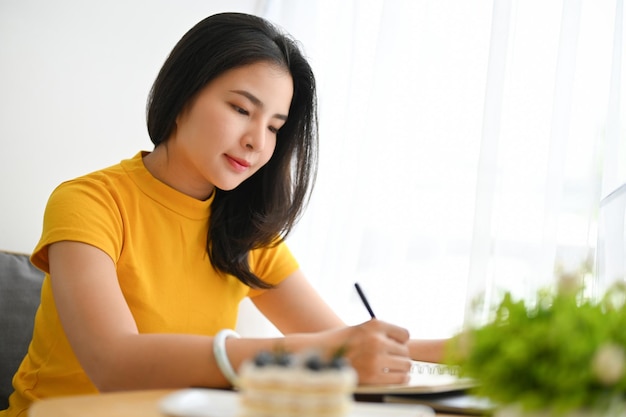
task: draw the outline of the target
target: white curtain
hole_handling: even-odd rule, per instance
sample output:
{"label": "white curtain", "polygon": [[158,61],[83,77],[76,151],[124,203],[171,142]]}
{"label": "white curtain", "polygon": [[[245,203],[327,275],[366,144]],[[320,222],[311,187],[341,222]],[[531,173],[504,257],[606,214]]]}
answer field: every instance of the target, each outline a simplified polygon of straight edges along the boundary
{"label": "white curtain", "polygon": [[[284,27],[303,43],[318,79],[320,122],[320,168],[316,189],[305,216],[288,241],[312,283],[347,322],[356,323],[369,319],[354,290],[353,282],[361,283],[378,317],[408,327],[415,337],[446,337],[457,331],[466,319],[466,309],[479,295],[492,299],[499,291],[510,290],[525,296],[553,282],[555,270],[573,270],[593,263],[598,203],[602,196],[626,181],[626,147],[621,106],[623,1],[464,0],[292,1],[258,1],[257,12]],[[247,320],[242,325],[244,333],[265,334],[273,330],[261,321]],[[254,314],[245,305],[242,315]]]}

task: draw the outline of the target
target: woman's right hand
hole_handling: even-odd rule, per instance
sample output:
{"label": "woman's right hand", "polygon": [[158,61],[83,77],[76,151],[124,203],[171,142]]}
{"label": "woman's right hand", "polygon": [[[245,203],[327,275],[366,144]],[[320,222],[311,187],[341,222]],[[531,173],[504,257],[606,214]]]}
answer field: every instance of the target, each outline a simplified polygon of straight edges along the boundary
{"label": "woman's right hand", "polygon": [[[340,347],[345,348],[347,357],[358,373],[360,384],[388,384],[403,383],[408,380],[411,363],[409,356],[409,333],[406,329],[375,319],[353,326],[347,326],[323,300],[307,280],[301,270],[297,270],[277,286],[251,299],[257,307],[287,338],[281,341],[275,340],[267,343],[283,343],[287,349],[295,352],[312,348],[328,349],[329,353]],[[247,354],[242,351],[242,357]]]}
{"label": "woman's right hand", "polygon": [[375,319],[360,324],[326,332],[328,346],[341,346],[345,348],[345,355],[358,374],[360,385],[371,384],[402,384],[408,381],[412,362],[409,355],[408,343],[410,336],[406,329]]}

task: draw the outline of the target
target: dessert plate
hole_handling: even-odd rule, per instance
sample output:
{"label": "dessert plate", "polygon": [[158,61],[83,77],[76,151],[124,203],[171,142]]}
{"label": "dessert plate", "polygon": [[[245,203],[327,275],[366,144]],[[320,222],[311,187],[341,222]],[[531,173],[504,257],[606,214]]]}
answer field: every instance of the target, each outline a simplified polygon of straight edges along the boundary
{"label": "dessert plate", "polygon": [[[163,398],[159,403],[160,411],[168,416],[179,417],[237,417],[239,409],[238,394],[233,391],[206,389],[184,389],[172,393]],[[434,411],[430,408],[422,405],[369,403],[355,402],[348,417],[435,417]]]}

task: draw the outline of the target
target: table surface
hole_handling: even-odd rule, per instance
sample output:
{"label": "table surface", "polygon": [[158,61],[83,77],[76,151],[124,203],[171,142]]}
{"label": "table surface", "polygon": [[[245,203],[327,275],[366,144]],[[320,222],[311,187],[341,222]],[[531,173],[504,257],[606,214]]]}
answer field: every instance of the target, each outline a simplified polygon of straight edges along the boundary
{"label": "table surface", "polygon": [[[166,417],[159,409],[159,401],[165,396],[173,392],[172,390],[151,390],[149,391],[136,391],[65,397],[52,398],[38,401],[33,404],[29,411],[29,417],[157,417]],[[437,413],[437,417],[454,417],[453,415]]]}

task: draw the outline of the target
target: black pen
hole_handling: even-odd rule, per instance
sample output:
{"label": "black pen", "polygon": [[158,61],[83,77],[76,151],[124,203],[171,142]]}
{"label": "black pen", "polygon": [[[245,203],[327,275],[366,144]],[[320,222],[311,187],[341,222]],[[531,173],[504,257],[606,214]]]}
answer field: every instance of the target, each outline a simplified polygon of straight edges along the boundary
{"label": "black pen", "polygon": [[376,317],[368,301],[360,287],[358,283],[355,283],[354,285],[358,293],[358,294],[366,308],[370,315],[372,319],[376,318]]}

